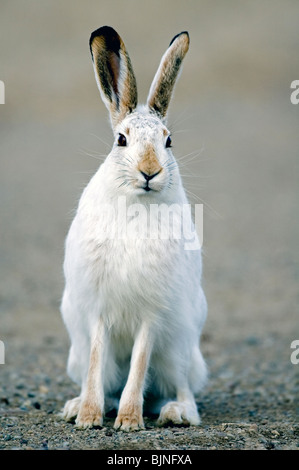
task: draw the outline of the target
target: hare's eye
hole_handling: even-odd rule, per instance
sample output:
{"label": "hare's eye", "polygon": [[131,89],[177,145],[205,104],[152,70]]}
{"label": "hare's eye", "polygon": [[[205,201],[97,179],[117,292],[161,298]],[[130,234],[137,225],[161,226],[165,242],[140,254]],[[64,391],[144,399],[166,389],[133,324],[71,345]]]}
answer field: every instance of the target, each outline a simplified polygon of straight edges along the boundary
{"label": "hare's eye", "polygon": [[123,147],[127,145],[126,137],[122,134],[120,132],[118,139],[118,146],[123,146]]}
{"label": "hare's eye", "polygon": [[171,137],[169,136],[168,135],[166,142],[166,146],[165,144],[166,148],[170,148],[172,143]]}

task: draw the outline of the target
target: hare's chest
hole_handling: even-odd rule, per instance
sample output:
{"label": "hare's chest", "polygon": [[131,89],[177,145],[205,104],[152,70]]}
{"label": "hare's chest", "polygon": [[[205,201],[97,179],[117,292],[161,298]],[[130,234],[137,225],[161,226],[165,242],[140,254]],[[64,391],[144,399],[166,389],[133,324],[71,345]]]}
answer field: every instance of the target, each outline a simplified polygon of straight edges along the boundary
{"label": "hare's chest", "polygon": [[104,281],[122,282],[133,281],[135,276],[140,280],[143,277],[149,281],[151,278],[156,277],[168,267],[170,270],[171,256],[171,251],[170,246],[165,247],[165,241],[156,241],[145,239],[127,239],[98,241],[95,239],[86,242],[82,248],[81,254],[84,259],[85,269],[94,273],[95,277],[100,278]]}
{"label": "hare's chest", "polygon": [[175,260],[177,257],[177,246],[168,240],[134,239],[126,238],[128,239],[106,239],[104,242],[96,239],[90,239],[83,244],[81,254],[83,261],[86,277],[96,290],[108,296],[112,294],[120,299],[127,297],[133,298],[137,295],[145,295],[151,297],[156,297],[158,291],[163,290],[163,284],[169,283],[174,271]]}

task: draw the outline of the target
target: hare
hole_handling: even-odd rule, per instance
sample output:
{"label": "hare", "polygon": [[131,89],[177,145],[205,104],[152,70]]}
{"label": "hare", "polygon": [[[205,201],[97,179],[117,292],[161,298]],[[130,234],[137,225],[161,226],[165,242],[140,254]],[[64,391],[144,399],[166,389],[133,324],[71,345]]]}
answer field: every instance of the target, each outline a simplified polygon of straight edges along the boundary
{"label": "hare", "polygon": [[[66,420],[74,420],[78,428],[102,426],[105,413],[113,402],[118,409],[114,427],[124,431],[133,431],[144,428],[143,411],[159,412],[158,425],[199,425],[200,419],[194,396],[204,386],[207,376],[207,368],[200,350],[200,336],[207,314],[207,303],[201,284],[201,249],[186,249],[184,236],[161,236],[167,224],[177,227],[182,219],[181,206],[189,207],[186,220],[194,227],[190,209],[176,161],[171,150],[171,136],[166,124],[168,106],[183,59],[189,48],[189,34],[183,32],[174,37],[162,58],[150,89],[146,105],[137,105],[137,86],[130,59],[122,39],[112,27],[103,26],[91,34],[90,47],[96,80],[102,99],[109,110],[115,141],[111,151],[90,181],[82,194],[76,214],[66,239],[64,264],[65,288],[61,305],[61,313],[71,340],[67,369],[70,378],[81,387],[81,395],[66,402],[62,414]],[[148,216],[151,208],[172,207],[172,217],[162,217],[159,211],[152,211],[153,227],[148,227]],[[130,208],[126,217],[121,202]],[[130,233],[122,229],[126,223]],[[134,237],[135,229],[139,235]]]}

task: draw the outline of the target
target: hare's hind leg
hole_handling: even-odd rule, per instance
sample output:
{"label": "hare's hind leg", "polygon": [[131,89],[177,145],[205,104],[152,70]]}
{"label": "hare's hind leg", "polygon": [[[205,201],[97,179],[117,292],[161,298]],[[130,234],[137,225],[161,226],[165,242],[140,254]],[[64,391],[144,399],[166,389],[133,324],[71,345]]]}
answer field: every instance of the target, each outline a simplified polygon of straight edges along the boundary
{"label": "hare's hind leg", "polygon": [[[85,376],[84,363],[84,358],[87,363],[88,359],[87,347],[85,351],[83,346],[80,351],[76,351],[73,344],[70,349],[67,367],[68,374],[72,380],[80,386],[82,385],[83,379],[84,374]],[[76,417],[79,411],[81,402],[81,396],[71,399],[66,402],[62,411],[60,415],[67,421],[73,421]],[[83,336],[81,339],[81,345],[83,345],[85,340]]]}
{"label": "hare's hind leg", "polygon": [[193,350],[191,365],[188,376],[182,373],[176,378],[176,395],[177,401],[170,401],[162,407],[158,421],[159,425],[175,424],[180,425],[199,425],[201,422],[194,396],[194,393],[202,389],[206,381],[207,375],[207,370],[205,362],[197,345]]}
{"label": "hare's hind leg", "polygon": [[184,387],[180,387],[177,391],[177,401],[171,401],[162,407],[158,421],[158,424],[161,426],[169,424],[180,425],[200,425],[200,417],[197,408],[193,393],[188,386]]}
{"label": "hare's hind leg", "polygon": [[76,417],[79,411],[81,402],[81,397],[79,396],[77,397],[67,401],[64,406],[61,416],[67,421],[73,421]]}

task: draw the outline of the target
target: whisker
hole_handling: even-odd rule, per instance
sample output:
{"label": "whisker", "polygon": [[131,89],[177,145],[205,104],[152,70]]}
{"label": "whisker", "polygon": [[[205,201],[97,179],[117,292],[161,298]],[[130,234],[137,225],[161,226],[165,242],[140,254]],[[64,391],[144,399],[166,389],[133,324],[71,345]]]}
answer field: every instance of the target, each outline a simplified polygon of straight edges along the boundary
{"label": "whisker", "polygon": [[129,165],[127,163],[123,162],[114,162],[117,164],[121,166],[127,167],[128,169]]}
{"label": "whisker", "polygon": [[180,173],[182,177],[187,178],[198,178],[202,179],[211,178],[214,176],[212,175],[204,175],[188,174],[184,174]]}
{"label": "whisker", "polygon": [[194,193],[186,188],[185,189],[187,195],[190,195],[199,202],[206,206],[209,211],[215,216],[218,218],[222,218],[221,214],[218,212],[209,204],[204,200]]}
{"label": "whisker", "polygon": [[94,137],[105,145],[109,150],[111,149],[111,145],[109,144],[101,138],[98,136],[92,133],[88,134]]}
{"label": "whisker", "polygon": [[170,131],[174,130],[174,133],[178,131],[175,131],[175,127],[176,127],[187,121],[189,119],[193,120],[191,119],[196,115],[190,113],[190,109],[185,109],[178,113],[177,118],[173,121],[171,123],[169,127]]}
{"label": "whisker", "polygon": [[125,180],[117,187],[119,188],[125,185],[126,183],[127,185],[127,181]]}
{"label": "whisker", "polygon": [[[79,154],[80,152],[80,155],[88,156],[93,158],[99,161],[101,161],[103,162],[106,157],[106,155],[97,153],[90,153],[87,151],[83,149],[80,149]],[[100,157],[102,158],[99,158]]]}
{"label": "whisker", "polygon": [[196,158],[197,158],[203,153],[204,149],[203,147],[201,150],[198,150],[194,151],[182,156],[176,158],[176,160],[181,164],[182,161],[184,165],[185,164],[188,163],[192,161]]}
{"label": "whisker", "polygon": [[124,175],[122,175],[120,176],[116,178],[115,177],[115,181],[119,180],[120,179],[124,179]]}

